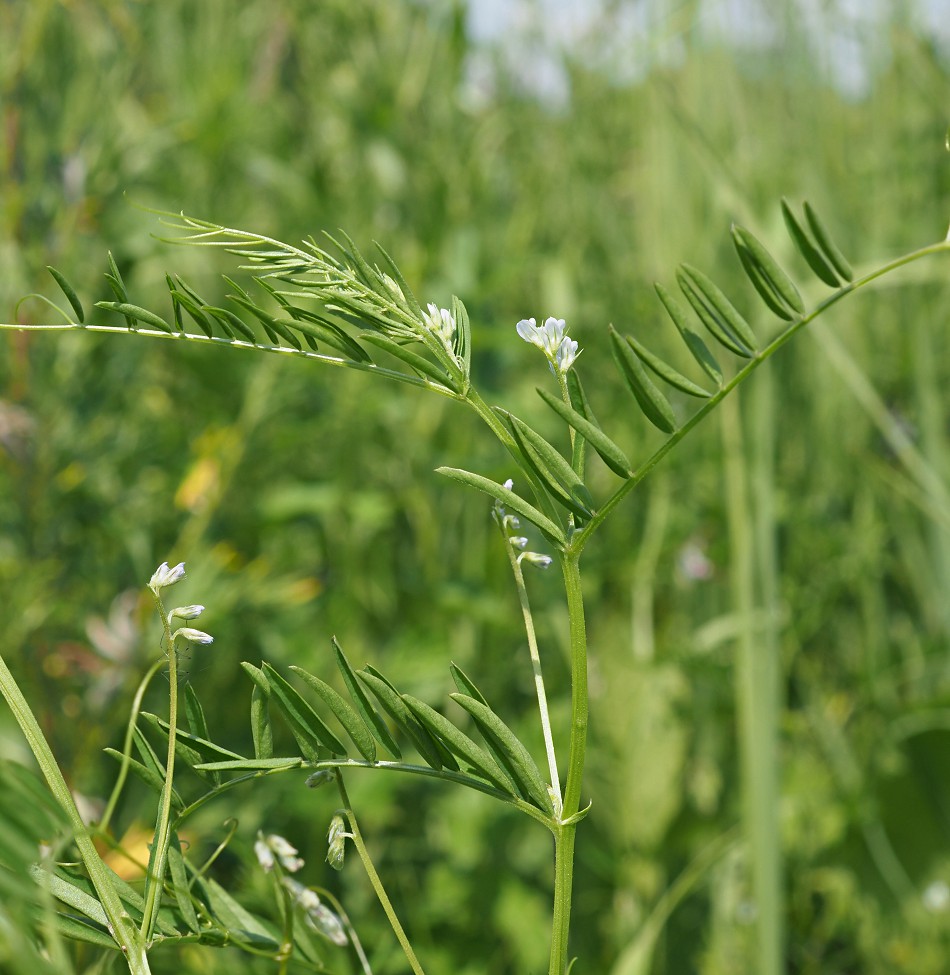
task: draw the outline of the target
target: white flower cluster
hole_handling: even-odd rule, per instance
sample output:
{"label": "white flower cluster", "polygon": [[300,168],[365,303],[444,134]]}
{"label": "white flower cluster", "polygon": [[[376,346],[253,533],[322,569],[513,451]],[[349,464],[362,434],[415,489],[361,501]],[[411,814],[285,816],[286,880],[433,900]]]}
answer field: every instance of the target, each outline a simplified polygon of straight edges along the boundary
{"label": "white flower cluster", "polygon": [[[280,883],[290,894],[295,904],[305,912],[309,924],[336,945],[345,946],[349,941],[339,916],[322,903],[317,893],[289,876],[280,876]],[[296,872],[304,866],[304,861],[298,855],[298,851],[284,838],[276,834],[265,835],[261,831],[253,847],[260,866],[269,873],[278,865],[290,874]]]}
{"label": "white flower cluster", "polygon": [[322,903],[316,892],[290,877],[284,877],[281,882],[290,893],[296,905],[304,910],[307,920],[314,929],[325,936],[333,943],[339,946],[344,946],[348,944],[348,938],[340,918]]}
{"label": "white flower cluster", "polygon": [[259,831],[258,838],[254,845],[254,851],[260,865],[266,872],[270,872],[278,862],[284,870],[293,873],[304,867],[304,861],[297,855],[298,851],[284,838],[275,834],[271,834],[266,837]]}
{"label": "white flower cluster", "polygon": [[[544,570],[552,564],[553,559],[549,556],[539,553],[524,550],[528,543],[527,537],[511,534],[520,527],[520,521],[517,516],[506,513],[506,508],[497,500],[494,505],[494,515],[508,542],[512,547],[521,550],[516,560],[519,564],[524,561]],[[513,480],[509,479],[504,482],[504,487],[509,491],[513,490]]]}
{"label": "white flower cluster", "polygon": [[438,307],[435,303],[427,303],[427,312],[423,317],[428,330],[437,336],[442,342],[448,352],[454,356],[454,340],[457,326],[454,317],[448,309]]}
{"label": "white flower cluster", "polygon": [[[155,596],[160,599],[162,590],[175,584],[185,577],[185,564],[182,562],[170,568],[167,562],[163,562],[153,574],[149,582],[148,586]],[[213,643],[214,639],[211,635],[203,631],[190,627],[180,627],[171,634],[172,644],[178,638],[194,643],[206,645]],[[168,619],[177,618],[184,621],[196,619],[206,608],[198,603],[185,606],[177,607],[168,614]]]}
{"label": "white flower cluster", "polygon": [[570,370],[579,354],[578,343],[567,336],[565,320],[548,317],[542,326],[538,327],[534,318],[519,321],[516,327],[518,334],[523,340],[540,348],[548,360],[553,372],[564,375]]}

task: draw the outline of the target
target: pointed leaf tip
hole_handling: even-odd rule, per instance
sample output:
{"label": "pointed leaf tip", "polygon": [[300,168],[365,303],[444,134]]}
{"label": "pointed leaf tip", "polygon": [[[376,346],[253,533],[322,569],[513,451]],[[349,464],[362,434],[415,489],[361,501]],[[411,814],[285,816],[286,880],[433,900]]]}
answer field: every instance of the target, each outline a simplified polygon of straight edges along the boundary
{"label": "pointed leaf tip", "polygon": [[609,330],[614,357],[621,373],[642,411],[649,421],[664,433],[671,434],[676,430],[675,416],[668,400],[647,375],[638,357],[631,347],[611,325]]}

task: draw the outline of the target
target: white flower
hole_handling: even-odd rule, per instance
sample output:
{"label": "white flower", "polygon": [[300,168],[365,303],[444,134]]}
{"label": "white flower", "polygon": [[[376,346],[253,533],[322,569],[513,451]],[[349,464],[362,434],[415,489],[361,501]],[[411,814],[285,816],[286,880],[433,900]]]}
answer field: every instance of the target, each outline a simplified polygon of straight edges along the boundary
{"label": "white flower", "polygon": [[510,478],[505,481],[503,486],[509,491],[513,490],[513,483],[514,485],[513,479]]}
{"label": "white flower", "polygon": [[191,620],[196,618],[201,615],[205,608],[203,605],[196,604],[174,608],[169,614],[169,617],[177,617],[184,620]]}
{"label": "white flower", "polygon": [[549,556],[534,552],[523,552],[518,557],[518,563],[525,561],[541,569],[546,569],[552,564],[553,559]]}
{"label": "white flower", "polygon": [[520,549],[524,549],[528,542],[528,538],[521,536],[510,536],[508,540],[513,547]]}
{"label": "white flower", "polygon": [[148,585],[151,590],[156,593],[161,589],[173,585],[185,577],[185,566],[183,562],[178,564],[170,569],[167,562],[163,562],[153,574]]}
{"label": "white flower", "polygon": [[316,892],[304,886],[292,878],[286,877],[281,881],[293,898],[295,903],[305,911],[308,921],[314,929],[326,937],[333,943],[339,946],[344,946],[349,942],[340,918],[322,903]]}
{"label": "white flower", "polygon": [[172,643],[179,637],[193,643],[207,645],[214,642],[214,638],[209,634],[200,630],[188,627],[181,627],[172,634]]}
{"label": "white flower", "polygon": [[579,354],[577,342],[567,337],[565,320],[548,317],[542,326],[538,327],[534,318],[518,321],[516,331],[523,340],[540,348],[550,363],[552,371],[564,374],[570,369]]}
{"label": "white flower", "polygon": [[566,374],[573,364],[578,354],[578,343],[565,336],[558,347],[555,355],[557,367],[562,374]]}
{"label": "white flower", "polygon": [[440,308],[433,303],[428,303],[427,307],[428,311],[424,316],[424,320],[427,327],[431,332],[440,338],[444,346],[450,353],[454,354],[453,344],[456,328],[456,322],[450,311],[444,308]]}
{"label": "white flower", "polygon": [[400,286],[392,277],[383,272],[382,277],[383,281],[391,293],[401,302],[405,302],[405,296]]}
{"label": "white flower", "polygon": [[304,866],[304,861],[297,855],[298,851],[284,838],[276,834],[265,836],[259,832],[254,848],[258,861],[265,871],[269,872],[275,864],[275,856],[281,867],[289,872],[295,872]]}
{"label": "white flower", "polygon": [[254,844],[254,851],[260,865],[265,872],[269,872],[273,869],[275,862],[275,858],[273,852],[261,836]]}

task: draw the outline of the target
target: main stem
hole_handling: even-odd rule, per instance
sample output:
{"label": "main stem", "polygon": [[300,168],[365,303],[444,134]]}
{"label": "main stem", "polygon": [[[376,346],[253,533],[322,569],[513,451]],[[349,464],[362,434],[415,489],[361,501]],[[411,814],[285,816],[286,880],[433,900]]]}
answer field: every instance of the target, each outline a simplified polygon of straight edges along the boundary
{"label": "main stem", "polygon": [[555,879],[552,940],[548,975],[564,975],[568,962],[568,945],[571,911],[575,841],[586,753],[588,718],[587,645],[585,617],[579,565],[579,553],[567,552],[560,556],[569,613],[572,698],[569,762],[561,821],[555,833]]}

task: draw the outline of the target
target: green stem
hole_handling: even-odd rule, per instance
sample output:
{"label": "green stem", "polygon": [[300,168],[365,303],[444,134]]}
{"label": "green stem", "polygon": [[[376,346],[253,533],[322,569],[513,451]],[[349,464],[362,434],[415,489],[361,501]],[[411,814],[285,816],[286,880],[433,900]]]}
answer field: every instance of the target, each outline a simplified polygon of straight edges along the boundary
{"label": "green stem", "polygon": [[152,845],[146,884],[145,903],[140,930],[146,941],[150,941],[156,923],[161,900],[171,834],[171,808],[176,751],[178,703],[177,651],[171,638],[170,623],[160,597],[156,592],[155,596],[160,614],[165,636],[165,644],[168,648],[169,712],[168,747],[165,777]]}
{"label": "green stem", "polygon": [[149,975],[150,969],[147,961],[144,942],[121,902],[112,880],[112,874],[101,859],[48,743],[35,717],[1,655],[0,658],[0,691],[6,700],[30,747],[53,795],[68,817],[75,843],[104,910],[109,921],[110,933],[122,950],[131,975]]}
{"label": "green stem", "polygon": [[572,696],[571,707],[571,731],[567,778],[560,826],[555,833],[555,883],[552,934],[549,975],[564,975],[567,965],[572,896],[574,854],[577,820],[571,821],[580,809],[581,792],[586,753],[589,702],[587,674],[587,638],[578,553],[562,553],[560,559],[565,588],[570,624],[571,677]]}
{"label": "green stem", "polygon": [[337,770],[336,781],[350,829],[350,834],[371,884],[409,963],[411,969],[417,975],[426,975],[415,954],[372,861],[361,834],[355,814],[350,804],[341,773]]}
{"label": "green stem", "polygon": [[138,715],[141,709],[142,702],[146,689],[163,664],[163,660],[159,658],[146,673],[142,679],[136,691],[130,711],[123,748],[123,755],[120,770],[105,810],[97,826],[98,830],[102,833],[107,831],[126,780],[129,768],[133,737]]}
{"label": "green stem", "polygon": [[519,557],[512,543],[506,519],[496,517],[501,528],[515,583],[524,621],[535,685],[551,785],[555,796],[556,807],[555,812],[559,817],[562,798],[560,782],[538,645],[529,600]]}

